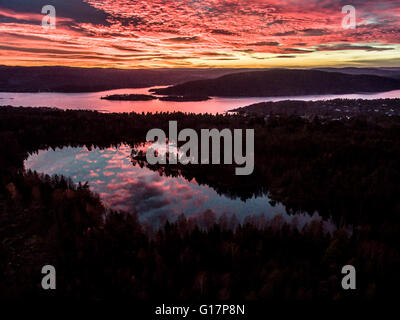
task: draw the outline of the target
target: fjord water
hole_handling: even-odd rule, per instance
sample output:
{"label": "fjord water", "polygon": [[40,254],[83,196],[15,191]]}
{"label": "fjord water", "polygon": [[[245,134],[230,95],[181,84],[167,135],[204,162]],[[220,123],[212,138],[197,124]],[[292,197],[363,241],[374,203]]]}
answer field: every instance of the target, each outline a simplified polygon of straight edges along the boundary
{"label": "fjord water", "polygon": [[367,94],[320,95],[304,96],[276,97],[225,98],[214,97],[210,100],[205,101],[185,102],[162,101],[158,100],[144,101],[116,101],[102,100],[101,97],[114,94],[149,94],[149,88],[142,88],[140,89],[121,89],[98,92],[82,93],[14,93],[0,92],[0,105],[5,105],[29,107],[54,107],[62,109],[82,109],[95,110],[103,112],[156,112],[167,111],[171,112],[176,111],[196,113],[224,113],[229,110],[265,101],[298,100],[325,100],[338,98],[359,99],[400,98],[400,90],[379,93]]}
{"label": "fjord water", "polygon": [[[172,220],[183,213],[187,216],[198,216],[209,209],[219,215],[224,213],[228,215],[235,214],[238,219],[242,221],[246,216],[263,214],[268,218],[272,218],[277,215],[281,215],[285,220],[290,221],[295,215],[287,215],[285,208],[281,204],[271,205],[267,194],[246,200],[234,199],[218,194],[212,187],[198,184],[195,179],[189,181],[182,177],[173,177],[161,176],[158,172],[132,163],[131,158],[131,148],[127,145],[118,146],[105,149],[95,148],[89,150],[85,147],[69,147],[41,150],[31,155],[25,162],[25,168],[51,175],[56,174],[70,177],[75,183],[82,182],[88,182],[91,190],[98,193],[104,205],[109,208],[131,212],[136,211],[142,221],[146,221],[153,225],[157,225],[167,217]],[[318,215],[310,216],[306,214],[298,214],[296,220],[299,226],[314,219],[318,220],[322,219]],[[328,230],[333,227],[327,222],[325,222]]]}

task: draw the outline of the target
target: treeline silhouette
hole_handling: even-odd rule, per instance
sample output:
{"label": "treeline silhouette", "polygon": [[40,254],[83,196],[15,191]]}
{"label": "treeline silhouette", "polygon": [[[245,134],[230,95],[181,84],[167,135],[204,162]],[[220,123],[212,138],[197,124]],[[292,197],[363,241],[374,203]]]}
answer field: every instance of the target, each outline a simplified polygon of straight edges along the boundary
{"label": "treeline silhouette", "polygon": [[[298,300],[321,299],[363,299],[386,296],[397,289],[399,256],[388,239],[374,240],[367,227],[355,229],[352,235],[342,228],[331,235],[324,230],[321,223],[314,222],[299,230],[295,222],[288,224],[279,216],[271,220],[251,218],[241,226],[234,217],[225,215],[217,220],[213,212],[207,211],[195,221],[181,215],[175,223],[168,223],[156,233],[149,235],[138,221],[134,212],[129,213],[108,211],[103,208],[98,197],[92,194],[85,185],[75,186],[66,178],[43,176],[30,172],[17,176],[11,185],[6,186],[9,195],[2,201],[1,222],[1,274],[0,289],[1,297],[66,297],[100,299],[134,298],[146,301],[199,301],[207,299],[224,300],[257,301],[268,299]],[[341,266],[352,263],[357,269],[357,292],[347,292],[341,289]],[[52,292],[41,290],[41,266],[52,263],[57,269],[57,290]]]}
{"label": "treeline silhouette", "polygon": [[[272,117],[266,122],[262,117],[233,115],[155,114],[105,114],[88,111],[62,111],[54,109],[0,107],[0,136],[2,143],[0,154],[0,297],[37,297],[48,296],[98,299],[128,297],[144,300],[166,300],[196,301],[208,299],[226,300],[349,299],[387,298],[396,293],[399,282],[400,250],[399,193],[400,127],[397,119],[385,127],[357,120],[321,123],[317,117],[311,122],[295,117]],[[248,218],[241,226],[234,216],[227,215],[217,218],[218,212],[207,211],[195,220],[182,216],[175,222],[168,222],[157,232],[137,220],[135,212],[116,212],[104,208],[98,196],[89,191],[87,184],[74,185],[68,178],[42,175],[24,170],[23,163],[29,153],[42,148],[71,145],[80,145],[105,147],[124,142],[134,146],[144,141],[147,130],[158,127],[167,130],[169,120],[178,120],[178,128],[256,128],[256,170],[251,177],[240,178],[233,175],[233,168],[229,166],[188,166],[178,173],[169,166],[152,168],[166,174],[181,174],[186,178],[206,183],[222,193],[245,199],[260,192],[269,192],[271,199],[281,202],[294,211],[317,211],[325,217],[332,216],[338,228],[332,235],[315,221],[301,229],[295,222],[288,223],[279,217],[269,221],[259,217]],[[49,293],[41,289],[41,266],[52,263],[57,268],[57,290]],[[355,265],[357,272],[357,291],[344,291],[341,287],[341,267],[346,264]]]}
{"label": "treeline silhouette", "polygon": [[263,115],[267,117],[271,115],[299,116],[303,118],[311,120],[317,116],[322,120],[347,120],[353,118],[362,119],[365,121],[382,125],[386,123],[392,123],[391,118],[400,116],[400,111],[398,107],[400,104],[400,99],[373,99],[369,100],[361,99],[338,99],[310,101],[294,100],[287,100],[275,102],[270,101],[258,103],[232,110],[232,111],[247,114]]}

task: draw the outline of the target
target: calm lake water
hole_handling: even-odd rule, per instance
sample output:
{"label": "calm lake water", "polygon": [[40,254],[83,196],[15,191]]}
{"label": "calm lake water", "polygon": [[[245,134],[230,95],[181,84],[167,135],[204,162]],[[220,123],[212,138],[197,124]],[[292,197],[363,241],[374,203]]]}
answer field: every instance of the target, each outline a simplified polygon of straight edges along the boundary
{"label": "calm lake water", "polygon": [[[132,148],[127,145],[120,146],[104,149],[94,148],[89,151],[86,147],[70,147],[42,150],[30,156],[25,162],[25,168],[52,175],[56,174],[70,177],[75,183],[82,182],[89,182],[90,189],[99,194],[103,204],[110,208],[131,212],[136,209],[141,220],[157,225],[162,217],[174,218],[183,213],[188,216],[196,216],[211,208],[218,216],[224,213],[229,215],[235,214],[239,220],[243,220],[246,216],[263,214],[270,218],[280,214],[285,220],[289,221],[295,217],[300,225],[313,220],[322,220],[316,213],[313,217],[306,214],[288,215],[285,209],[281,204],[271,205],[267,195],[243,201],[239,199],[231,199],[223,195],[219,195],[213,188],[205,185],[199,185],[194,179],[189,181],[182,177],[172,177],[160,176],[158,172],[132,164],[130,156]],[[332,229],[330,223],[326,222],[328,230]]]}
{"label": "calm lake water", "polygon": [[136,112],[177,111],[199,113],[224,113],[229,110],[265,101],[296,100],[324,100],[338,98],[365,99],[396,98],[400,98],[400,90],[380,93],[368,94],[325,95],[286,97],[224,98],[213,97],[211,100],[195,102],[177,102],[153,100],[149,101],[116,101],[100,100],[101,97],[112,94],[148,94],[149,87],[140,89],[122,89],[88,93],[0,93],[0,105],[23,106],[30,106],[37,107],[42,106],[51,107],[55,107],[63,109],[84,109],[95,110],[105,112]]}
{"label": "calm lake water", "polygon": [[[41,150],[37,153],[30,156],[25,162],[25,168],[52,175],[56,174],[70,177],[75,183],[88,181],[92,191],[98,193],[104,205],[113,209],[129,211],[137,210],[140,220],[156,225],[165,217],[172,219],[183,213],[188,216],[197,216],[209,209],[213,210],[218,215],[225,213],[229,215],[235,214],[240,221],[249,216],[262,214],[270,218],[280,214],[287,222],[296,217],[299,226],[312,220],[321,220],[317,213],[312,216],[305,214],[289,215],[281,204],[270,206],[268,194],[243,201],[218,194],[214,189],[206,185],[199,185],[194,179],[189,181],[182,177],[165,177],[149,169],[132,164],[130,157],[132,149],[126,145],[122,145],[117,148],[100,149],[96,148],[89,150],[83,147]],[[306,100],[319,100],[339,98],[356,98],[371,99],[400,97],[400,90],[373,94],[358,94],[313,96],[242,98],[213,98],[209,101],[191,102],[172,102],[155,100],[149,101],[114,101],[100,100],[101,97],[112,94],[148,94],[150,87],[140,89],[123,89],[89,93],[0,93],[0,105],[25,106],[45,106],[66,109],[87,109],[105,112],[141,112],[176,111],[200,113],[223,113],[231,109],[265,101],[276,101],[289,99]],[[334,227],[330,221],[324,221],[327,230],[333,231]]]}

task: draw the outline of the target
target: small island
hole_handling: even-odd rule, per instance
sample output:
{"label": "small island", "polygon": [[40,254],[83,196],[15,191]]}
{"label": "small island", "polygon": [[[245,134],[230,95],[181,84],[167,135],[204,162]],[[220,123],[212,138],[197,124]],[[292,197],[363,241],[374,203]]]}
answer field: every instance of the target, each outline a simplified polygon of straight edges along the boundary
{"label": "small island", "polygon": [[202,101],[206,101],[211,99],[210,97],[206,96],[166,96],[164,97],[159,97],[159,100],[164,101],[185,102]]}
{"label": "small island", "polygon": [[110,95],[103,97],[101,97],[101,99],[106,100],[125,101],[148,101],[152,100],[157,99],[155,96],[143,94],[113,94],[115,95]]}
{"label": "small island", "polygon": [[161,101],[187,102],[200,101],[206,101],[211,99],[210,97],[206,96],[192,96],[188,95],[184,96],[177,95],[173,95],[161,97],[157,97],[152,95],[140,94],[113,94],[115,95],[110,95],[102,97],[100,98],[104,100],[121,101],[147,101],[159,99]]}

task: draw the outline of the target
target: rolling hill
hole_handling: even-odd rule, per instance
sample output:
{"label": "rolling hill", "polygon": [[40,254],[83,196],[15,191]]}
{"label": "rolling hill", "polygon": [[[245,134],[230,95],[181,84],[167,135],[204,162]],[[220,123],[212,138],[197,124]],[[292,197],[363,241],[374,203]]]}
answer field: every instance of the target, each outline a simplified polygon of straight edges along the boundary
{"label": "rolling hill", "polygon": [[232,97],[296,96],[301,95],[336,94],[380,92],[400,89],[400,79],[396,79],[374,75],[354,74],[347,74],[336,72],[330,72],[315,70],[303,70],[273,69],[266,71],[260,71],[244,72],[226,75],[213,79],[192,81],[160,89],[153,90],[154,93],[165,95],[186,95]]}

